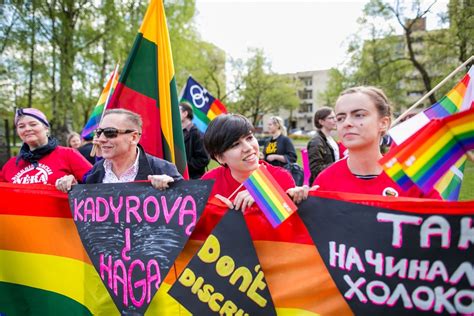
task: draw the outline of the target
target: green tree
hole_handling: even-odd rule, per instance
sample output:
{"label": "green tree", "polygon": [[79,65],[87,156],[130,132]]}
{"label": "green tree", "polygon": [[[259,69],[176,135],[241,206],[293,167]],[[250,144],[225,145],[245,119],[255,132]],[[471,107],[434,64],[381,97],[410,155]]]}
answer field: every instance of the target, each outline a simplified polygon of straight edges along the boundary
{"label": "green tree", "polygon": [[280,108],[295,109],[299,104],[299,100],[296,94],[298,84],[296,80],[287,76],[275,74],[271,69],[271,64],[265,56],[261,49],[251,49],[250,52],[254,54],[244,63],[238,63],[234,64],[238,75],[235,83],[239,88],[235,102],[230,105],[230,109],[249,117],[255,127],[260,120],[263,114],[274,112]]}

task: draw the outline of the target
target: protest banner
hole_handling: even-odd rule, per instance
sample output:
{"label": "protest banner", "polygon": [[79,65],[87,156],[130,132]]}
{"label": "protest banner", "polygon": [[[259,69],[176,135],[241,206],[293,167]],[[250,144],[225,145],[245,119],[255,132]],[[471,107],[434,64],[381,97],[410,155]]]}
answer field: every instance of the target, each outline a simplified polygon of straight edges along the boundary
{"label": "protest banner", "polygon": [[404,202],[403,207],[409,210],[389,209],[391,203],[372,203],[373,206],[316,197],[310,197],[300,205],[298,213],[306,225],[317,248],[328,270],[339,289],[356,315],[382,315],[465,314],[473,315],[474,311],[474,272],[473,268],[474,254],[472,250],[474,239],[471,207],[464,208],[458,204],[452,204],[453,209],[447,209],[447,202],[416,199],[412,202]]}
{"label": "protest banner", "polygon": [[[376,312],[364,314],[397,314],[393,309],[400,308],[399,315],[420,314],[448,314],[451,306],[459,311],[472,305],[471,286],[473,278],[471,239],[466,250],[470,266],[464,263],[456,276],[452,262],[465,262],[462,249],[455,250],[459,245],[461,224],[465,233],[472,221],[474,201],[458,202],[433,201],[422,199],[388,197],[325,192],[320,191],[311,194],[320,197],[350,201],[380,209],[388,213],[397,213],[421,217],[423,221],[419,226],[402,224],[402,248],[391,247],[394,223],[374,220],[362,224],[352,217],[355,204],[351,203],[343,211],[332,210],[335,204],[327,199],[321,199],[321,205],[307,209],[307,202],[311,205],[313,198],[299,205],[300,209],[275,230],[255,204],[247,210],[244,217],[278,316],[331,315],[338,316],[363,314],[354,304],[360,304],[356,289],[351,299],[343,297],[350,289],[345,280],[336,274],[347,274],[355,284],[361,277],[367,281],[358,287],[367,300],[362,308],[378,308]],[[0,313],[11,315],[120,315],[118,309],[83,247],[70,211],[66,195],[47,185],[0,184]],[[227,211],[227,207],[215,199],[210,199],[194,231],[152,300],[145,314],[165,316],[191,315],[167,292]],[[409,259],[419,260],[419,271],[416,280],[402,279],[395,273],[391,279],[406,287],[413,309],[405,309],[403,300],[399,299],[393,307],[388,305],[374,306],[367,292],[367,285],[373,281],[392,282],[385,276],[375,274],[375,266],[369,265],[365,259],[365,250],[373,250],[374,265],[380,257],[377,253],[384,253],[384,272],[389,263],[407,262],[407,277],[411,263],[414,272],[417,263]],[[418,248],[414,258],[404,253],[397,255],[389,253],[405,250],[410,243],[420,244],[420,235],[406,229],[420,229],[430,216],[439,216],[446,219],[450,226],[452,249],[441,247],[439,255],[433,262],[423,256],[435,248]],[[330,265],[329,240],[347,246],[344,267],[356,257],[347,258],[350,250],[352,257],[357,250],[367,272],[359,272],[357,264],[353,263],[350,270],[340,270],[338,256],[335,267]],[[444,305],[443,313],[416,310],[416,304],[429,299],[430,288],[438,294],[442,285],[432,285],[445,280],[442,264],[446,267],[448,282],[457,283],[445,288],[444,293],[435,298]],[[320,229],[308,223],[309,232],[327,235],[325,244],[315,246],[300,216],[306,217],[308,211],[333,219],[324,221]],[[425,278],[431,270],[436,277],[433,282],[419,278],[425,266],[430,261]],[[381,296],[385,293],[383,283],[372,283],[370,290]],[[439,246],[443,236],[434,235],[430,237],[431,247]],[[423,284],[413,302],[413,292],[417,289],[404,281]],[[368,231],[362,244],[357,239],[363,231]],[[342,237],[332,240],[336,230]],[[462,220],[453,222],[451,216],[457,216]],[[341,215],[336,219],[331,215],[334,211]],[[474,234],[469,230],[467,237],[473,238]],[[391,287],[388,301],[395,291]],[[373,227],[384,226],[381,230]],[[446,255],[451,250],[454,255]],[[398,292],[403,291],[400,284]],[[460,273],[465,275],[458,279]]]}
{"label": "protest banner", "polygon": [[154,188],[147,182],[138,183],[92,184],[74,186],[69,195],[70,208],[84,247],[117,307],[122,315],[143,315],[164,278],[192,232],[203,210],[213,183],[212,181],[181,181],[172,184],[170,188],[162,191]]}
{"label": "protest banner", "polygon": [[258,259],[242,213],[234,210],[229,210],[207,238],[203,245],[178,278],[169,292],[175,298],[194,315],[213,315],[276,315],[272,300]]}

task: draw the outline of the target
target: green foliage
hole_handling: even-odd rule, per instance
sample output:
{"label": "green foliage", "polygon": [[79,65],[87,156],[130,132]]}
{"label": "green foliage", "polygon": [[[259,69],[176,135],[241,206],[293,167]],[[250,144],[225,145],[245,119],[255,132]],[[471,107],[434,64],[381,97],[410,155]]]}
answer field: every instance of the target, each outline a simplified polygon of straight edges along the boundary
{"label": "green foliage", "polygon": [[255,126],[260,121],[263,114],[273,112],[281,108],[290,109],[295,109],[299,104],[299,100],[296,94],[299,83],[294,79],[289,77],[276,74],[271,70],[271,64],[266,57],[262,49],[250,49],[251,56],[245,63],[238,61],[233,65],[237,71],[237,78],[235,84],[238,87],[236,101],[230,104],[230,109],[236,112],[247,116]]}
{"label": "green foliage", "polygon": [[[132,46],[149,3],[149,0],[105,0],[101,1],[83,0],[50,0],[44,1],[28,0],[26,1],[13,1],[0,6],[0,111],[10,112],[16,107],[24,107],[33,106],[45,111],[53,126],[53,133],[62,139],[70,129],[79,131],[84,125],[94,107],[108,77],[117,63],[123,67]],[[213,45],[201,41],[194,26],[195,0],[165,0],[165,8],[173,53],[176,78],[179,85],[183,85],[188,75],[192,74],[211,91],[218,91],[218,95],[225,95],[225,54]],[[29,84],[30,80],[32,88],[30,93]]]}
{"label": "green foliage", "polygon": [[[348,49],[348,53],[351,57],[350,62],[337,73],[332,72],[329,86],[323,94],[324,99],[329,103],[334,101],[338,91],[350,86],[363,85],[374,85],[383,89],[393,104],[396,112],[411,105],[438,83],[462,62],[466,60],[473,52],[472,40],[474,27],[473,7],[468,5],[469,1],[461,0],[450,0],[448,11],[441,15],[440,25],[442,28],[426,32],[417,30],[417,26],[427,17],[435,18],[431,5],[418,1],[396,1],[372,0],[365,6],[363,16],[359,18],[360,29],[352,36]],[[453,87],[463,74],[459,74],[435,93],[431,99],[425,102],[425,106],[433,103]],[[396,27],[402,30],[402,34],[396,32]]]}

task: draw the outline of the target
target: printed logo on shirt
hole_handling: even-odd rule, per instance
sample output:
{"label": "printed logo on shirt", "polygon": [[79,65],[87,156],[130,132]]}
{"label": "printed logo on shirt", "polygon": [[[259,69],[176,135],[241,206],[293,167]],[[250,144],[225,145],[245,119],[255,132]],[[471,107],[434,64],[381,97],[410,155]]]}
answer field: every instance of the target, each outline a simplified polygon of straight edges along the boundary
{"label": "printed logo on shirt", "polygon": [[266,154],[269,155],[267,154],[272,154],[277,152],[277,142],[272,142],[268,143],[268,145],[266,149]]}
{"label": "printed logo on shirt", "polygon": [[391,196],[398,197],[399,194],[398,193],[394,188],[390,187],[386,187],[383,191],[382,195],[385,196]]}
{"label": "printed logo on shirt", "polygon": [[37,183],[48,184],[48,178],[52,173],[51,168],[46,165],[39,163],[38,167],[35,169],[33,165],[29,165],[21,170],[12,178],[12,182],[16,184],[39,184]]}

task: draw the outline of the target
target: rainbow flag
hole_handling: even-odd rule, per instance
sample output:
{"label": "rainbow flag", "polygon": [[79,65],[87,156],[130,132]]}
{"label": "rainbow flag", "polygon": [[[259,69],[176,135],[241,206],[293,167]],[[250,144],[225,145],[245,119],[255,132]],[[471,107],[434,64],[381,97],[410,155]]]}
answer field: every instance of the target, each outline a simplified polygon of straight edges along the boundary
{"label": "rainbow flag", "polygon": [[399,184],[402,186],[400,174],[404,174],[424,192],[429,192],[448,170],[469,150],[474,149],[474,107],[472,109],[460,112],[441,119],[434,119],[428,124],[416,133],[400,146],[397,147],[380,160],[380,162],[388,175]]}
{"label": "rainbow flag", "polygon": [[163,2],[162,0],[152,0],[148,8],[125,66],[122,72],[114,94],[108,108],[125,108],[141,115],[143,122],[143,134],[140,141],[146,152],[154,156],[165,159],[175,164],[184,177],[188,178],[187,164],[182,130],[172,54]]}
{"label": "rainbow flag", "polygon": [[[474,77],[474,67],[471,67],[468,73],[457,83],[455,87],[436,103],[422,112],[390,129],[389,133],[396,145],[400,145],[429,123],[432,119],[445,117],[448,115],[467,110],[474,107],[474,81],[470,79]],[[450,170],[434,187],[441,195],[445,200],[457,200],[462,182],[462,170],[453,166]],[[402,167],[392,160],[387,167],[386,172],[398,183],[405,189],[410,188],[414,184],[407,175],[403,172]],[[461,166],[461,162],[455,164]]]}
{"label": "rainbow flag", "polygon": [[83,247],[70,211],[67,196],[56,190],[54,186],[46,185],[21,185],[0,183],[0,315],[120,315]]}
{"label": "rainbow flag", "polygon": [[459,197],[460,190],[463,178],[464,171],[467,159],[467,155],[463,155],[436,184],[435,188],[440,194],[444,200],[453,201],[457,201]]}
{"label": "rainbow flag", "polygon": [[186,85],[183,90],[181,98],[181,102],[185,102],[192,106],[194,114],[193,124],[203,133],[205,132],[210,121],[214,119],[217,115],[228,113],[225,105],[211,95],[206,89],[190,76],[187,81]]}
{"label": "rainbow flag", "polygon": [[286,194],[278,184],[274,177],[269,173],[264,165],[261,165],[258,169],[253,172],[250,176],[243,184],[252,196],[257,204],[270,222],[275,228],[288,218],[291,214],[297,210],[297,206],[293,202]]}
{"label": "rainbow flag", "polygon": [[469,71],[454,88],[439,100],[439,101],[420,113],[390,129],[388,132],[396,144],[399,145],[424,126],[429,123],[431,119],[444,117],[462,111],[470,109],[474,107],[474,80],[470,79],[474,77],[474,67],[471,67]]}
{"label": "rainbow flag", "polygon": [[118,64],[110,75],[108,80],[103,90],[95,107],[83,129],[81,133],[81,138],[90,140],[93,138],[94,132],[98,127],[104,112],[117,84]]}

